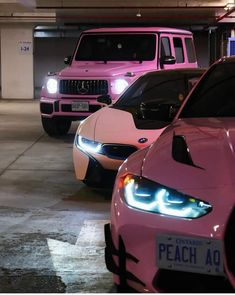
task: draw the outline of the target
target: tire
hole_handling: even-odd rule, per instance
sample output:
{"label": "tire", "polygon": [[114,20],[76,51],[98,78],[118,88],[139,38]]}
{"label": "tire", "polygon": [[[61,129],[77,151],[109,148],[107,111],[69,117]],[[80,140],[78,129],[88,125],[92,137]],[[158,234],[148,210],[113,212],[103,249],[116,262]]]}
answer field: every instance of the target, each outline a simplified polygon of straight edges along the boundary
{"label": "tire", "polygon": [[89,162],[88,168],[87,170],[85,179],[82,180],[84,184],[91,188],[109,189],[111,188],[112,189],[114,185],[115,180],[117,171],[110,172],[109,170],[105,170],[98,162],[99,161],[94,160]]}
{"label": "tire", "polygon": [[42,125],[45,132],[51,137],[56,136],[66,135],[68,132],[71,126],[71,121],[67,119],[53,118],[49,118],[41,117]]}
{"label": "tire", "polygon": [[127,285],[125,286],[123,286],[115,284],[116,289],[117,293],[136,293],[136,291]]}
{"label": "tire", "polygon": [[90,178],[82,180],[83,183],[87,186],[91,188],[103,189],[107,189],[109,190],[113,188],[114,184],[115,178],[114,179],[110,178],[109,180],[108,176],[105,177],[100,179],[100,181],[94,180]]}
{"label": "tire", "polygon": [[62,119],[58,118],[56,119],[55,120],[56,124],[58,133],[58,135],[66,135],[68,132],[71,126],[71,120],[67,119]]}
{"label": "tire", "polygon": [[105,183],[103,182],[95,182],[91,180],[87,180],[86,178],[86,180],[82,180],[83,183],[87,186],[91,188],[105,188]]}

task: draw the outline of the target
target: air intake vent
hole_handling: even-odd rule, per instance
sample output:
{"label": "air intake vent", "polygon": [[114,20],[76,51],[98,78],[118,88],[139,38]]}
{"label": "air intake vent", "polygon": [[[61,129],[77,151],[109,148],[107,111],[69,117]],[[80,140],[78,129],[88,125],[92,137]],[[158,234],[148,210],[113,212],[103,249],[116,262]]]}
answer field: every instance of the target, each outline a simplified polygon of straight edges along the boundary
{"label": "air intake vent", "polygon": [[160,289],[162,293],[201,293],[233,293],[234,289],[226,278],[221,276],[216,276],[204,274],[184,272],[179,271],[167,270],[160,269],[157,273],[153,281],[153,286],[158,290]]}
{"label": "air intake vent", "polygon": [[183,163],[189,165],[194,165],[185,140],[184,136],[179,135],[179,136],[174,135],[173,137],[172,150],[172,156],[175,161]]}
{"label": "air intake vent", "polygon": [[202,169],[204,169],[200,167],[195,165],[191,157],[191,155],[188,147],[184,136],[182,135],[175,135],[173,136],[172,149],[172,156],[175,161],[188,165],[196,167]]}
{"label": "air intake vent", "polygon": [[104,146],[103,144],[102,150],[105,155],[110,158],[118,159],[123,160],[125,159],[134,152],[137,151],[137,148],[133,146],[125,145],[121,145],[105,144]]}
{"label": "air intake vent", "polygon": [[61,80],[60,83],[60,90],[59,90],[61,94],[80,95],[104,95],[108,93],[108,81],[104,80]]}

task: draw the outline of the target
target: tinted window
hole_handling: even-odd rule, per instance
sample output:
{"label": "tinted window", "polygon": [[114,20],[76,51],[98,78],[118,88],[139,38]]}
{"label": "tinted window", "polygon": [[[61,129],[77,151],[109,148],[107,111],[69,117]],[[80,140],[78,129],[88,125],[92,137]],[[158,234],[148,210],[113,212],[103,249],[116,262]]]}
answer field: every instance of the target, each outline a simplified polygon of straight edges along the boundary
{"label": "tinted window", "polygon": [[181,38],[173,38],[174,47],[175,51],[176,63],[183,63],[184,61],[183,46]]}
{"label": "tinted window", "polygon": [[198,85],[195,89],[190,97],[181,113],[180,117],[224,117],[235,116],[235,63],[226,63],[222,64],[219,64],[212,67],[203,79]]}
{"label": "tinted window", "polygon": [[182,74],[176,73],[178,74],[166,75],[144,76],[137,81],[132,87],[130,87],[118,101],[114,106],[139,106],[143,102],[145,103],[150,101],[154,101],[157,103],[175,103],[173,104],[181,103],[186,93],[186,88],[188,88]]}
{"label": "tinted window", "polygon": [[161,55],[162,57],[167,56],[171,56],[171,54],[170,41],[168,37],[162,37],[161,40]]}
{"label": "tinted window", "polygon": [[75,57],[77,61],[81,60],[92,61],[143,61],[154,60],[155,56],[156,46],[156,36],[152,34],[109,34],[95,35],[84,35],[81,40],[80,44]]}
{"label": "tinted window", "polygon": [[193,42],[194,41],[190,38],[185,38],[186,52],[187,50],[188,61],[189,63],[193,63],[196,62],[196,58]]}

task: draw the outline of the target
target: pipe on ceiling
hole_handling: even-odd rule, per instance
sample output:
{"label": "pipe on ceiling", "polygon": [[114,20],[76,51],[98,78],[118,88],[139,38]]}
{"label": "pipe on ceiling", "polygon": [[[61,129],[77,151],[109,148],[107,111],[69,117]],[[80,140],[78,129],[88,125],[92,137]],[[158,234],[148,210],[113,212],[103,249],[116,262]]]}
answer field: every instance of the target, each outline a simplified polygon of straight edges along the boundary
{"label": "pipe on ceiling", "polygon": [[216,17],[216,21],[217,23],[225,18],[230,16],[230,14],[231,14],[235,11],[235,7],[234,7],[228,11],[224,14],[220,16],[217,18]]}

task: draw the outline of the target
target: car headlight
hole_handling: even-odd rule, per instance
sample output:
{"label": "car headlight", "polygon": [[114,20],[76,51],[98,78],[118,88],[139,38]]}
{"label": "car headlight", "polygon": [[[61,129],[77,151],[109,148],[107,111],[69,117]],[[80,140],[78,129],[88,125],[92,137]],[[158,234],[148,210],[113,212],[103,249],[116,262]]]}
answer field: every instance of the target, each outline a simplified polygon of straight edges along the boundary
{"label": "car headlight", "polygon": [[102,144],[98,142],[88,139],[79,135],[77,135],[76,138],[75,143],[77,147],[89,152],[96,153],[101,153],[102,148]]}
{"label": "car headlight", "polygon": [[46,83],[46,86],[48,93],[53,94],[55,94],[57,92],[58,88],[58,81],[54,78],[49,78]]}
{"label": "car headlight", "polygon": [[122,184],[124,196],[126,203],[130,206],[134,208],[150,212],[171,216],[185,218],[197,218],[202,216],[208,213],[212,210],[212,206],[208,203],[190,196],[181,193],[175,190],[156,183],[147,179],[132,175],[127,175],[121,180]]}
{"label": "car headlight", "polygon": [[128,82],[124,79],[118,79],[112,82],[114,83],[110,84],[112,85],[112,92],[115,94],[121,94],[128,86]]}

